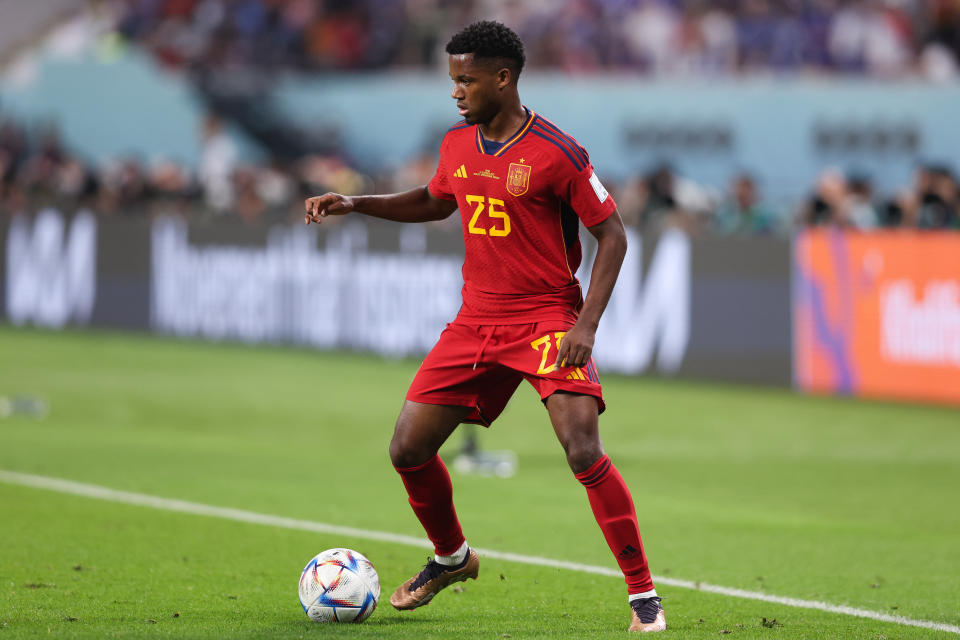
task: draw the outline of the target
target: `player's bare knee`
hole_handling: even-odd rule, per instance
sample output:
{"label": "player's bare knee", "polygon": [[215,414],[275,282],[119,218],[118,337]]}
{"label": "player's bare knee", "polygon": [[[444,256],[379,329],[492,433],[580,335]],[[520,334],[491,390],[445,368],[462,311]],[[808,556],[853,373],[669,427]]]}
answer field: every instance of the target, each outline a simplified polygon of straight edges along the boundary
{"label": "player's bare knee", "polygon": [[394,434],[389,447],[389,453],[392,464],[398,468],[408,468],[416,466],[426,460],[422,459],[422,454],[414,444],[411,439],[398,429]]}
{"label": "player's bare knee", "polygon": [[408,468],[417,466],[427,461],[437,452],[415,435],[417,431],[411,427],[402,414],[397,422],[394,433],[389,446],[389,453],[392,464],[397,468]]}
{"label": "player's bare knee", "polygon": [[402,443],[396,443],[392,441],[389,451],[391,461],[395,468],[403,469],[417,466],[425,461],[430,457],[423,455],[415,449],[404,447]]}
{"label": "player's bare knee", "polygon": [[577,440],[575,439],[567,443],[565,448],[567,461],[569,466],[574,473],[580,473],[588,469],[598,460],[603,456],[603,450],[599,441],[587,440]]}

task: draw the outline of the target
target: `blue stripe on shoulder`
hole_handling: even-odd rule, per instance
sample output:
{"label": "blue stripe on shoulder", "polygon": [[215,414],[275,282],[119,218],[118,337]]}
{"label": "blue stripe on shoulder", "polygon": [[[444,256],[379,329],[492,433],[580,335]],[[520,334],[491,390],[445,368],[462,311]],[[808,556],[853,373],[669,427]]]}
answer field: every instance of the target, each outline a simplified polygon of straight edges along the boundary
{"label": "blue stripe on shoulder", "polygon": [[578,172],[582,170],[583,166],[571,152],[566,145],[548,133],[534,127],[531,128],[531,132],[540,137],[556,145],[568,158],[576,168]]}
{"label": "blue stripe on shoulder", "polygon": [[584,164],[588,163],[588,159],[585,151],[576,141],[576,140],[564,132],[551,122],[542,117],[538,117],[538,121],[544,126],[563,137],[571,146],[577,154],[580,159]]}
{"label": "blue stripe on shoulder", "polygon": [[464,121],[460,121],[449,128],[448,131],[449,132],[469,127],[474,125],[469,124]]}
{"label": "blue stripe on shoulder", "polygon": [[589,163],[584,152],[580,154],[580,147],[571,139],[563,136],[562,132],[558,133],[551,129],[545,127],[542,121],[537,123],[543,133],[549,135],[557,140],[562,144],[585,166]]}

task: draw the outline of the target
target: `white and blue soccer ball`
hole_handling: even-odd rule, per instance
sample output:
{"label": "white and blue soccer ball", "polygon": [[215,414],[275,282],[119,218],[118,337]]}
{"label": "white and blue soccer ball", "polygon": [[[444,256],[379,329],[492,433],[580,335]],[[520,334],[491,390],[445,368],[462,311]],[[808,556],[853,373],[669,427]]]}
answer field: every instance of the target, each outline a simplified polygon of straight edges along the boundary
{"label": "white and blue soccer ball", "polygon": [[370,561],[358,552],[343,548],[334,548],[322,552],[310,560],[302,572],[299,583],[299,600],[306,614],[313,620],[319,622],[364,622],[376,608],[380,594],[380,584],[378,574]]}

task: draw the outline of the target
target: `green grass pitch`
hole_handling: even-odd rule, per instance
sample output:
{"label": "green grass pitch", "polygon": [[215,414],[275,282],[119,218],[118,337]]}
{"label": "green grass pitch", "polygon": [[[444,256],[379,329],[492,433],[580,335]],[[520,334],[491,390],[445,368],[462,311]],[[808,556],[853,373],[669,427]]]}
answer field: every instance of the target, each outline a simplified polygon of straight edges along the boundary
{"label": "green grass pitch", "polygon": [[[605,376],[608,410],[600,420],[605,447],[632,488],[653,574],[865,609],[952,625],[960,625],[960,412],[951,409],[796,396],[788,391]],[[45,419],[16,415],[0,420],[0,469],[67,479],[111,488],[308,520],[422,537],[386,453],[394,419],[418,363],[302,350],[194,343],[132,335],[0,329],[0,395],[36,394],[50,403]],[[440,594],[431,605],[414,612],[395,612],[386,601],[393,588],[427,560],[423,549],[125,505],[0,482],[0,639],[44,637],[312,638],[625,638],[629,617],[623,582],[615,578],[488,559],[482,561],[480,580]],[[519,458],[518,474],[511,479],[453,476],[457,506],[469,541],[479,547],[609,567],[616,567],[532,389],[523,386],[495,427],[481,434],[484,449],[513,449]],[[664,638],[927,638],[956,636],[941,632],[661,585],[669,628]],[[295,588],[302,566],[317,552],[339,545],[366,553],[380,573],[384,594],[377,612],[363,625],[321,625],[310,622],[299,607]],[[461,436],[456,433],[444,453],[453,454]]]}

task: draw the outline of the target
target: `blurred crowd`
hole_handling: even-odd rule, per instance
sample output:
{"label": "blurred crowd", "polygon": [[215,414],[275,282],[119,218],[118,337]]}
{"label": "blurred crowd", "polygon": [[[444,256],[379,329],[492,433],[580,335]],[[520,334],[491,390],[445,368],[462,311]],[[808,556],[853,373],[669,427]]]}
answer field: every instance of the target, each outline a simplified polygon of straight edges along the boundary
{"label": "blurred crowd", "polygon": [[[300,219],[302,198],[332,190],[348,194],[397,191],[428,183],[437,166],[437,156],[427,151],[398,170],[367,176],[337,155],[307,155],[294,161],[255,165],[240,163],[233,143],[216,117],[209,116],[202,129],[203,154],[196,171],[164,159],[147,162],[135,157],[118,158],[94,167],[65,147],[54,125],[42,125],[31,131],[13,119],[0,117],[0,214],[7,215],[53,205],[66,211],[85,206],[104,216],[181,215],[194,218],[235,218],[250,223]],[[804,226],[829,225],[867,230],[879,228],[960,229],[960,184],[951,166],[918,165],[911,184],[879,195],[867,177],[828,170],[811,186],[809,196],[799,203],[776,207],[764,197],[762,186],[748,173],[735,174],[726,189],[718,190],[701,185],[663,164],[646,173],[606,184],[627,223],[649,231],[679,225],[694,233],[733,235],[787,234]],[[442,224],[458,227],[459,221],[452,217]]]}
{"label": "blurred crowd", "polygon": [[[611,70],[673,76],[808,72],[893,77],[921,74],[940,81],[960,77],[960,0],[473,0],[108,0],[110,29],[174,67],[218,73],[222,70],[354,70],[443,65],[446,38],[479,14],[512,25],[524,40],[530,68],[583,72]],[[95,166],[65,147],[54,123],[28,127],[0,113],[0,213],[34,210],[48,203],[67,208],[85,205],[104,215],[182,214],[189,216],[234,216],[249,222],[298,216],[302,198],[330,190],[345,193],[398,191],[428,182],[438,162],[433,149],[395,169],[370,176],[337,151],[309,152],[315,145],[272,154],[275,159],[259,164],[244,163],[216,115],[209,116],[200,132],[202,155],[196,169],[163,158],[120,157]],[[854,228],[960,228],[960,189],[954,167],[928,164],[917,166],[911,183],[877,190],[868,176],[827,169],[810,187],[807,197],[771,203],[755,176],[740,172],[722,189],[707,187],[663,164],[608,185],[627,223],[649,230],[677,224],[692,231],[725,234],[785,234],[803,226],[832,225]],[[278,150],[261,140],[268,155]]]}
{"label": "blurred crowd", "polygon": [[274,162],[257,165],[239,163],[235,145],[214,115],[205,121],[202,133],[202,155],[199,166],[194,170],[170,160],[159,158],[147,161],[135,156],[114,158],[94,167],[65,147],[55,125],[43,124],[30,131],[12,118],[0,118],[0,212],[8,214],[51,206],[69,209],[88,207],[103,215],[149,215],[157,213],[196,216],[237,216],[249,223],[291,213],[302,198],[321,189],[355,193],[370,186],[369,180],[336,157],[311,155],[289,163]]}
{"label": "blurred crowd", "polygon": [[878,193],[869,177],[855,173],[847,175],[837,169],[828,169],[822,173],[799,203],[779,207],[766,200],[757,179],[748,173],[739,173],[733,176],[725,190],[720,194],[680,175],[665,165],[616,189],[617,201],[626,220],[643,228],[659,229],[666,225],[679,225],[694,233],[707,232],[722,235],[750,235],[787,234],[804,227],[829,226],[867,231],[900,228],[931,229],[960,229],[960,183],[951,167],[935,164],[920,164],[915,168],[911,182],[887,193]]}
{"label": "blurred crowd", "polygon": [[724,75],[744,73],[853,73],[886,77],[916,74],[943,81],[960,76],[960,0],[546,0],[125,0],[119,33],[150,48],[166,64],[184,66],[350,70],[443,65],[443,47],[449,35],[480,15],[499,20],[513,27],[524,40],[530,68],[585,72],[604,70],[632,71],[652,75]]}

